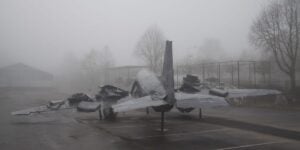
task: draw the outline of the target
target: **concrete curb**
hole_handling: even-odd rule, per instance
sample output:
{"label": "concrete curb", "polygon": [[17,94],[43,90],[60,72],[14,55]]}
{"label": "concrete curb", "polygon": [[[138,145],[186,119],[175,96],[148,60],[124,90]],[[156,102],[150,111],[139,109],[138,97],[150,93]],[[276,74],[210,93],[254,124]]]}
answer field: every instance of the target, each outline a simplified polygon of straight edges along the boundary
{"label": "concrete curb", "polygon": [[252,123],[243,121],[236,120],[225,118],[213,116],[205,116],[205,118],[203,118],[203,121],[208,123],[226,126],[234,128],[238,128],[240,129],[253,131],[261,133],[263,133],[280,137],[296,140],[300,140],[300,132],[292,130],[281,128],[265,125]]}

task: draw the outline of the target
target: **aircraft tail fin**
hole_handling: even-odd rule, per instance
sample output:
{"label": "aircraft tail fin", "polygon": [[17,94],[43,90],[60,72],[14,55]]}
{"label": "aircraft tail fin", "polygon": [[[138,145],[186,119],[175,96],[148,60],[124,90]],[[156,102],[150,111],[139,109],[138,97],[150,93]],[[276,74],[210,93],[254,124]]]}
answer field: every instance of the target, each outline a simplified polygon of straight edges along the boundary
{"label": "aircraft tail fin", "polygon": [[167,97],[166,101],[170,104],[174,104],[175,102],[174,85],[174,78],[173,61],[172,43],[172,41],[166,41],[166,46],[164,56],[163,68],[162,73],[162,80],[164,87],[166,90],[168,96]]}

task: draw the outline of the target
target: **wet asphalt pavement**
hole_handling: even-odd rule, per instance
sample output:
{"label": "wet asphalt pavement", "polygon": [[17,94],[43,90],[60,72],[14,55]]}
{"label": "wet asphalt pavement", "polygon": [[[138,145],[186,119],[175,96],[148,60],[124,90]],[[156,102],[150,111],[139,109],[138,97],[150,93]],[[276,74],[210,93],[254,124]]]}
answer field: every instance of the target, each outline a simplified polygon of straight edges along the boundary
{"label": "wet asphalt pavement", "polygon": [[20,149],[24,150],[37,149],[49,150],[58,149],[73,149],[71,150],[87,149],[91,150],[96,149],[154,149],[163,149],[167,150],[182,149],[262,149],[279,149],[277,150],[288,149],[295,150],[300,148],[300,142],[295,140],[239,129],[208,123],[203,120],[198,120],[196,114],[187,115],[183,115],[179,113],[166,113],[166,122],[165,126],[169,130],[164,133],[158,131],[160,123],[160,114],[152,112],[148,115],[143,111],[137,111],[119,114],[117,120],[113,121],[98,121],[98,113],[81,113],[71,110],[67,110],[56,112],[51,112],[29,116],[11,116],[10,112],[16,110],[44,104],[49,100],[66,98],[68,96],[55,90],[43,89],[9,89],[1,89],[0,94],[0,150],[9,150]]}

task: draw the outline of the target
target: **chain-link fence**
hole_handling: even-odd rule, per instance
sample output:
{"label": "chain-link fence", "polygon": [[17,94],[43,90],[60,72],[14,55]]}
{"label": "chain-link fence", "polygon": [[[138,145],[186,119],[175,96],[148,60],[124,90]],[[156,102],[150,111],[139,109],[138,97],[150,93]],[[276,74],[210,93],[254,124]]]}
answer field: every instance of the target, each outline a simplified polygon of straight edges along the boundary
{"label": "chain-link fence", "polygon": [[259,87],[261,88],[270,86],[271,82],[271,63],[264,61],[228,61],[224,62],[217,62],[197,64],[187,66],[181,65],[177,65],[175,69],[176,85],[180,85],[182,77],[188,74],[194,74],[200,77],[203,82],[213,82],[219,84],[231,85],[232,86],[241,87],[254,88]]}
{"label": "chain-link fence", "polygon": [[[192,74],[197,75],[202,82],[208,82],[227,86],[231,87],[244,88],[263,88],[278,89],[285,90],[289,88],[289,80],[276,66],[275,62],[265,61],[236,61],[216,62],[187,65],[174,65],[174,73],[175,85],[177,89],[181,85],[183,77],[187,74]],[[111,84],[125,89],[129,89],[133,81],[134,81],[139,70],[148,68],[144,66],[124,66],[120,67],[111,68],[106,71],[105,80],[104,84]]]}

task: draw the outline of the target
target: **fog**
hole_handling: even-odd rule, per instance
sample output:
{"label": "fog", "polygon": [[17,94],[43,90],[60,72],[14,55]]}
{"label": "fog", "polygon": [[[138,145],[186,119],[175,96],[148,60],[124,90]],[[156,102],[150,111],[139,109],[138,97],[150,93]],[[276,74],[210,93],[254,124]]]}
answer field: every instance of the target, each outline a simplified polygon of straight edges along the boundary
{"label": "fog", "polygon": [[228,55],[234,57],[240,55],[244,49],[251,49],[248,39],[248,35],[249,29],[253,20],[269,0],[192,0],[188,1],[178,0],[166,0],[162,1],[156,0],[151,1],[131,0],[126,1],[118,0],[88,0],[84,1],[76,0],[30,0],[22,1],[0,0],[0,66],[4,66],[15,63],[20,62],[48,71],[55,74],[59,72],[65,56],[71,54],[79,57],[85,54],[92,49],[101,50],[104,46],[108,46],[112,52],[116,66],[140,64],[141,61],[133,54],[137,41],[149,26],[156,25],[161,29],[166,37],[174,42],[173,46],[175,58],[177,60],[189,53],[194,53],[203,43],[206,39],[216,39],[220,42],[221,46]]}
{"label": "fog", "polygon": [[0,0],[0,150],[30,150],[34,149],[51,150],[79,150],[108,149],[112,150],[127,149],[133,150],[148,149],[162,149],[166,150],[183,149],[281,149],[298,150],[300,146],[300,38],[300,0]]}

